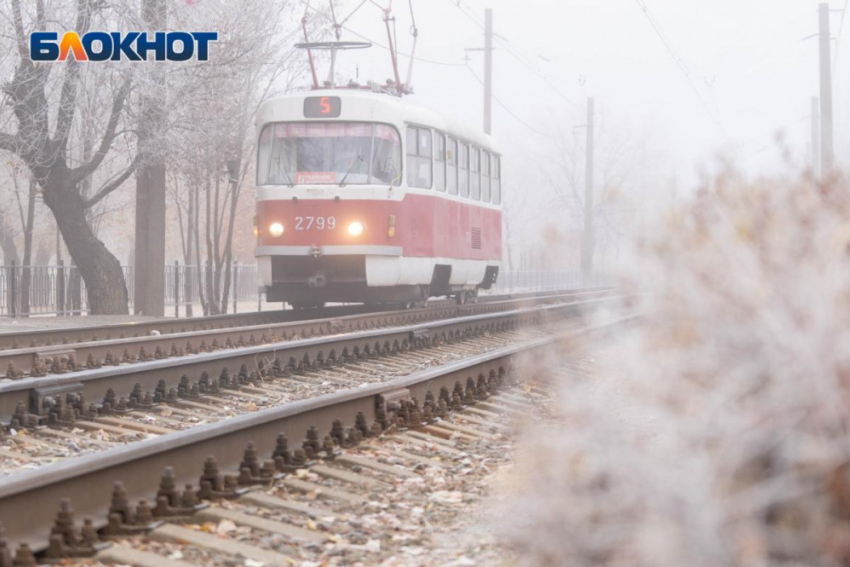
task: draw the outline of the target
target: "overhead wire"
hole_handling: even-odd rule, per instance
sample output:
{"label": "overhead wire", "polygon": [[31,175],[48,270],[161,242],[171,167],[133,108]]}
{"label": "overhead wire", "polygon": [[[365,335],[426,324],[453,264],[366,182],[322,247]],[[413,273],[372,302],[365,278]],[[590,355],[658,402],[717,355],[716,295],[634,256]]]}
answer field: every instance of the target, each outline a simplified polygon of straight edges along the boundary
{"label": "overhead wire", "polygon": [[342,26],[364,5],[365,5],[368,0],[362,0],[362,2],[346,17],[338,24]]}
{"label": "overhead wire", "polygon": [[839,29],[836,42],[835,55],[832,62],[832,69],[833,75],[838,67],[838,60],[840,56],[840,52],[841,42],[848,5],[850,4],[850,0],[845,0],[844,6],[842,10],[842,14],[839,26]]}
{"label": "overhead wire", "polygon": [[[515,59],[539,79],[544,82],[547,86],[563,100],[578,110],[579,106],[555,86],[550,79],[529,63],[522,58],[508,43],[507,39],[494,34],[495,41],[500,45]],[[475,25],[482,30],[485,30],[484,25],[462,6],[461,3],[455,0],[447,0],[454,6]]]}
{"label": "overhead wire", "polygon": [[654,18],[644,0],[634,0],[643,12],[651,26],[678,68],[685,78],[688,84],[698,99],[705,111],[718,128],[725,138],[726,133],[718,116],[713,112],[696,86],[694,82],[691,74],[680,57],[676,53],[660,26]]}
{"label": "overhead wire", "polygon": [[[491,95],[497,104],[511,116],[521,124],[533,132],[541,136],[548,138],[552,138],[552,136],[537,129],[530,125],[515,113],[495,95]],[[466,66],[469,71],[479,84],[483,86],[484,82],[467,63]]]}
{"label": "overhead wire", "polygon": [[[389,47],[378,42],[369,37],[359,33],[344,25],[340,24],[340,27],[353,35],[387,51],[391,51]],[[464,67],[465,63],[454,63],[422,58],[417,55],[415,61],[433,65],[456,67]],[[310,10],[322,16],[327,16],[323,12],[309,5]],[[397,55],[405,57],[409,59],[412,55],[396,50]],[[383,10],[384,9],[372,0],[370,1]],[[307,4],[307,0],[301,0],[302,3]]]}

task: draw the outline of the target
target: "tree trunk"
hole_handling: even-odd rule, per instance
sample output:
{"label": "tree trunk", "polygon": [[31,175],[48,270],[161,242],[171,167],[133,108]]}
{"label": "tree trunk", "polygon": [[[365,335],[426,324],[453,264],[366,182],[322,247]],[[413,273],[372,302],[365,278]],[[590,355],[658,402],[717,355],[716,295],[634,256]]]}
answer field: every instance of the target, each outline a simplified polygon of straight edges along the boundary
{"label": "tree trunk", "polygon": [[221,226],[219,214],[220,186],[220,178],[216,172],[215,191],[215,198],[214,202],[215,206],[213,221],[213,244],[211,258],[211,264],[213,267],[213,288],[210,293],[215,297],[216,314],[223,313],[223,307],[220,292],[222,273],[222,268],[221,257],[219,251],[219,247]]}
{"label": "tree trunk", "polygon": [[205,268],[206,293],[209,312],[208,314],[215,315],[219,314],[218,301],[218,296],[214,287],[212,257],[213,257],[212,246],[211,205],[211,188],[209,183],[207,183],[206,198],[206,227],[205,225],[207,258]]}
{"label": "tree trunk", "polygon": [[193,190],[193,201],[195,221],[194,226],[195,260],[195,274],[198,287],[199,297],[203,314],[208,315],[209,309],[204,288],[204,281],[205,275],[203,271],[200,252],[200,220],[199,187],[195,186]]}
{"label": "tree trunk", "polygon": [[184,249],[184,262],[185,266],[184,289],[184,293],[186,304],[186,317],[193,317],[192,290],[192,284],[191,269],[193,249],[194,225],[196,221],[193,205],[193,189],[190,188],[187,213],[186,245]]}
{"label": "tree trunk", "polygon": [[4,221],[0,220],[0,248],[2,248],[4,259],[4,264],[8,266],[14,261],[18,265],[20,265],[20,256],[15,242],[10,230],[9,230]]}
{"label": "tree trunk", "polygon": [[[241,191],[241,183],[239,179],[229,181],[231,182],[232,195],[227,222],[227,232],[225,240],[224,261],[225,278],[222,296],[222,301],[226,312],[231,286],[232,264],[233,255],[232,252],[233,234],[236,217],[237,208]],[[241,171],[242,164],[240,160],[237,168]]]}
{"label": "tree trunk", "polygon": [[30,310],[30,303],[32,272],[32,251],[35,209],[37,186],[34,180],[30,179],[29,183],[27,216],[24,231],[24,246],[23,267],[21,285],[21,314],[27,314]]}
{"label": "tree trunk", "polygon": [[6,279],[7,293],[6,291],[7,303],[6,308],[8,313],[13,313],[13,307],[12,303],[13,297],[10,291],[11,287],[10,279],[13,277],[17,278],[15,274],[16,270],[9,268],[14,261],[15,266],[20,266],[20,261],[17,247],[12,236],[5,223],[0,218],[0,246],[3,252],[3,263],[7,266],[6,271]]}
{"label": "tree trunk", "polygon": [[43,194],[45,203],[53,213],[62,236],[75,265],[79,268],[87,289],[90,311],[92,315],[128,314],[128,295],[120,262],[93,233],[87,221],[84,201],[75,188],[64,185],[60,180],[67,179],[67,174],[59,171],[61,164],[56,163],[51,167],[50,175],[43,183]]}

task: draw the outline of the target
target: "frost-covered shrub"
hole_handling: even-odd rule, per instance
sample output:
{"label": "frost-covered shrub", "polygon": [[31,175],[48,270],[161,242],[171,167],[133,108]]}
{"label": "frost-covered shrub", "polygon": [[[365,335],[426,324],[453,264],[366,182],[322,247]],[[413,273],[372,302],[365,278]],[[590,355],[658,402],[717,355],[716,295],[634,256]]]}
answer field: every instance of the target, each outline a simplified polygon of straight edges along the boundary
{"label": "frost-covered shrub", "polygon": [[512,496],[505,499],[502,529],[524,565],[694,567],[790,565],[850,565],[850,193],[850,184],[840,181],[819,185],[804,177],[790,181],[773,179],[750,183],[728,175],[704,188],[690,203],[667,217],[641,245],[642,257],[631,277],[650,292],[642,302],[649,314],[643,325],[592,351],[599,370],[592,375],[570,372],[561,389],[563,424],[530,431],[517,459]]}

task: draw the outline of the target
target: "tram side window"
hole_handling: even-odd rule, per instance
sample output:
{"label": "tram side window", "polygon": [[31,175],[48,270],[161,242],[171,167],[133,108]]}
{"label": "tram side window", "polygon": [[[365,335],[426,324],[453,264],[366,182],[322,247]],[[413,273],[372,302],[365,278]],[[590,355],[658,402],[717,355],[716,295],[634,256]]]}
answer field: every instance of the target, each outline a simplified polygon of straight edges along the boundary
{"label": "tram side window", "polygon": [[472,148],[471,159],[470,179],[471,195],[472,199],[477,201],[481,199],[480,173],[481,157],[481,151],[477,148]]}
{"label": "tram side window", "polygon": [[492,196],[491,201],[494,204],[501,205],[501,181],[500,160],[500,156],[493,155],[491,159]]}
{"label": "tram side window", "polygon": [[491,174],[490,170],[491,166],[491,156],[489,152],[482,151],[481,183],[482,187],[482,201],[489,204],[491,197],[491,180],[490,176]]}
{"label": "tram side window", "polygon": [[413,187],[430,189],[432,185],[432,134],[430,129],[410,127],[408,127],[407,134],[408,178],[408,186]]}
{"label": "tram side window", "polygon": [[447,175],[446,183],[449,195],[458,195],[458,185],[457,181],[458,169],[458,141],[454,139],[449,139],[448,151],[446,159],[447,169],[446,167]]}
{"label": "tram side window", "polygon": [[462,143],[460,145],[460,149],[459,182],[458,180],[459,188],[459,193],[461,197],[469,197],[470,194],[469,189],[469,148],[468,144]]}
{"label": "tram side window", "polygon": [[446,136],[443,134],[436,134],[436,141],[437,145],[436,150],[434,175],[435,179],[435,186],[438,191],[445,192],[446,190]]}

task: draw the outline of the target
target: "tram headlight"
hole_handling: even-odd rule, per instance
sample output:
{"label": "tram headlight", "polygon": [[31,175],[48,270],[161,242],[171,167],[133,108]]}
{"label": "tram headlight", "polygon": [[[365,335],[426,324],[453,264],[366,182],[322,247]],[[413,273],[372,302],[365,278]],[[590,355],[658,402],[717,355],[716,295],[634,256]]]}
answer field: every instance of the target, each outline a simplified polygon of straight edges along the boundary
{"label": "tram headlight", "polygon": [[278,222],[274,222],[269,227],[269,232],[272,237],[279,237],[283,235],[284,231],[284,226]]}
{"label": "tram headlight", "polygon": [[356,221],[349,224],[347,230],[349,235],[356,237],[361,235],[364,231],[364,226],[360,221]]}

